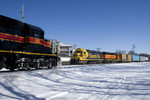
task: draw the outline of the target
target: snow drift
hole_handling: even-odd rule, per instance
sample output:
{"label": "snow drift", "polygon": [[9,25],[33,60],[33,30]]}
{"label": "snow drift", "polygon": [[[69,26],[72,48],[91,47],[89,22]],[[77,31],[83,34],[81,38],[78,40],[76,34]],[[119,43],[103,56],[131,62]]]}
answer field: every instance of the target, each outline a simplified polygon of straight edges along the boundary
{"label": "snow drift", "polygon": [[12,72],[11,73],[6,71],[4,72],[0,72],[0,100],[7,100],[11,99],[11,100],[15,99],[22,100],[139,100],[149,100],[150,98],[150,62],[141,63],[137,62],[139,63],[126,63],[112,64],[90,65],[75,65],[71,66],[71,65],[50,69],[28,71]]}

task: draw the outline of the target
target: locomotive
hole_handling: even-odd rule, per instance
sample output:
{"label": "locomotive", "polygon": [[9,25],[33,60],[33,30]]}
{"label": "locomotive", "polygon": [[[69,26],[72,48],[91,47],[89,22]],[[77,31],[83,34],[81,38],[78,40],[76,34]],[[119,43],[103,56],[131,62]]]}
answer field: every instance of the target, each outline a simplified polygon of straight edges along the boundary
{"label": "locomotive", "polygon": [[14,69],[23,70],[27,70],[31,68],[41,68],[45,67],[50,68],[54,66],[57,66],[57,62],[59,61],[59,54],[56,52],[53,53],[53,45],[51,41],[46,39],[44,39],[44,31],[39,27],[28,24],[2,15],[0,15],[0,69],[4,68],[9,69],[12,71],[14,71]]}
{"label": "locomotive", "polygon": [[73,64],[81,64],[96,63],[119,63],[123,62],[123,63],[128,62],[132,62],[135,61],[133,62],[141,61],[139,59],[135,60],[135,56],[139,58],[141,57],[137,55],[123,54],[115,53],[105,52],[101,52],[92,50],[88,50],[80,48],[79,48],[77,49],[76,50],[72,58],[71,59],[70,63]]}
{"label": "locomotive", "polygon": [[80,48],[76,49],[76,50],[72,58],[71,59],[71,64],[80,64],[95,63],[106,63],[119,62],[121,61],[120,56],[119,54],[106,52],[101,52],[92,50],[88,50]]}

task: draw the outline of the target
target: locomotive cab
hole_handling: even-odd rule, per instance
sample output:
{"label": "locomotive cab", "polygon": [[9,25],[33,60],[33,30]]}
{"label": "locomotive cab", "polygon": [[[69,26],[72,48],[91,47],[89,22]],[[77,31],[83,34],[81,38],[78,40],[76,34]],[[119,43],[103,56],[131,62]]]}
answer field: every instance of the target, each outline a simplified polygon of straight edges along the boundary
{"label": "locomotive cab", "polygon": [[85,61],[88,56],[88,53],[85,49],[79,48],[77,49],[76,49],[75,53],[74,53],[72,58],[71,59],[71,64],[75,64],[82,63]]}

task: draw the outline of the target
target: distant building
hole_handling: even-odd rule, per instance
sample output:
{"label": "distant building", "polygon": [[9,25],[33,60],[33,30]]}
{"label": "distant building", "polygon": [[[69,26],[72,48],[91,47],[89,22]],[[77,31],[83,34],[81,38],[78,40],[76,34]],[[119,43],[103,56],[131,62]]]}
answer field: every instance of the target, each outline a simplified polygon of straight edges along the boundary
{"label": "distant building", "polygon": [[59,43],[60,47],[60,53],[61,57],[72,57],[73,53],[75,52],[76,46],[74,45],[69,45],[65,43]]}
{"label": "distant building", "polygon": [[69,45],[65,43],[59,43],[60,49],[61,60],[62,64],[69,64],[72,56],[73,56],[74,51],[75,53],[76,46],[74,45]]}
{"label": "distant building", "polygon": [[74,51],[75,53],[76,45],[71,45],[64,43],[62,43],[57,40],[53,40],[52,42],[54,43],[51,43],[55,45],[54,46],[52,45],[54,47],[53,50],[54,52],[59,51],[56,53],[60,54],[61,58],[61,63],[64,64],[69,64],[72,56],[73,56]]}

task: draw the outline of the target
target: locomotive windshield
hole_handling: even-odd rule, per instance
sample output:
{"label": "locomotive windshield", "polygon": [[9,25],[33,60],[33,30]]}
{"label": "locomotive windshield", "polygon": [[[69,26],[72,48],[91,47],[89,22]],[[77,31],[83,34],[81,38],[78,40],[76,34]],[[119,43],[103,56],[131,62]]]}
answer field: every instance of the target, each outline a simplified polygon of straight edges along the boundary
{"label": "locomotive windshield", "polygon": [[33,37],[40,38],[42,38],[43,37],[41,32],[34,30],[30,31],[33,33],[30,34],[33,34]]}
{"label": "locomotive windshield", "polygon": [[44,31],[40,28],[29,24],[25,24],[29,27],[29,34],[27,35],[34,37],[42,39],[44,39]]}
{"label": "locomotive windshield", "polygon": [[81,53],[81,51],[75,51],[75,53]]}

